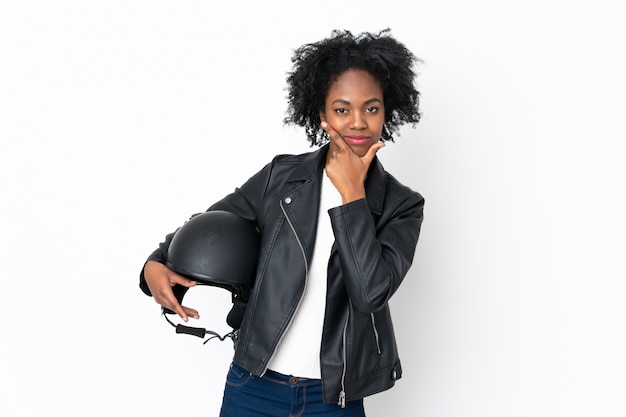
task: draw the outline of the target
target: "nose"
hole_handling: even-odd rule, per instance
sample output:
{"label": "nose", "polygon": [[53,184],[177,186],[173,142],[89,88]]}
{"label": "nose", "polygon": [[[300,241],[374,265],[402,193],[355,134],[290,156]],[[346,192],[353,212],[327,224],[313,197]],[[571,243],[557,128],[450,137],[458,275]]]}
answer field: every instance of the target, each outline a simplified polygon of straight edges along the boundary
{"label": "nose", "polygon": [[367,123],[365,118],[364,115],[360,112],[353,112],[352,115],[350,122],[350,126],[348,126],[352,129],[363,129],[367,127]]}

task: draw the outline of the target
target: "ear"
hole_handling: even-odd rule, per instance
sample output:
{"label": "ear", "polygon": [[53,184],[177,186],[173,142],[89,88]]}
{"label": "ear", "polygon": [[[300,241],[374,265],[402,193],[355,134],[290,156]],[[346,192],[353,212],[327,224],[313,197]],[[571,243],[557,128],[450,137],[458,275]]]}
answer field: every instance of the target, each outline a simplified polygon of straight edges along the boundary
{"label": "ear", "polygon": [[320,122],[322,122],[326,121],[326,119],[325,112],[321,110],[319,112]]}

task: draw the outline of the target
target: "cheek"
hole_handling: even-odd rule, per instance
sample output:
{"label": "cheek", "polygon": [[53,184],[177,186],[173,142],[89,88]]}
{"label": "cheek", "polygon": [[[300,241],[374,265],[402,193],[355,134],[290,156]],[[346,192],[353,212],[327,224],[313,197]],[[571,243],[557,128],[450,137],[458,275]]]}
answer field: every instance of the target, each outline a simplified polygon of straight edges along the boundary
{"label": "cheek", "polygon": [[379,135],[383,133],[382,132],[384,125],[384,117],[382,118],[378,118],[374,124],[373,124],[376,131]]}
{"label": "cheek", "polygon": [[342,118],[338,117],[335,113],[331,112],[326,114],[326,119],[327,121],[332,127],[336,129],[342,126],[343,120],[342,122]]}

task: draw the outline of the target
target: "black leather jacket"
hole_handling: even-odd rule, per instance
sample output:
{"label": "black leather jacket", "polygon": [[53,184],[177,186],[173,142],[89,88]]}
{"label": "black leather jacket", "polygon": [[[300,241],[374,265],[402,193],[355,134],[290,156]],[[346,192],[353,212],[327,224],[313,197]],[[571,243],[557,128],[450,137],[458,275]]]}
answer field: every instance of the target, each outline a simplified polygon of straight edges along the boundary
{"label": "black leather jacket", "polygon": [[[328,265],[327,299],[321,349],[321,371],[325,403],[351,401],[391,388],[402,375],[388,302],[400,285],[412,263],[422,221],[424,200],[421,195],[404,186],[384,170],[376,157],[371,165],[366,182],[367,197],[329,210],[335,240]],[[244,184],[208,209],[231,211],[255,222],[262,234],[256,279],[244,317],[237,342],[233,361],[256,375],[263,375],[278,343],[298,308],[303,292],[316,236],[321,180],[328,144],[317,151],[300,155],[279,155]],[[149,259],[164,262],[171,233]],[[141,288],[149,294],[142,273]]]}

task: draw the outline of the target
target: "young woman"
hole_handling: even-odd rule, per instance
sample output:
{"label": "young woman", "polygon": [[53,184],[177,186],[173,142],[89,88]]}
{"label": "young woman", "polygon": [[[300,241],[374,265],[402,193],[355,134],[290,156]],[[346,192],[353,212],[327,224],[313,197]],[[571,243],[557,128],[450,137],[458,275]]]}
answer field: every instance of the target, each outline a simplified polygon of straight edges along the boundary
{"label": "young woman", "polygon": [[[293,57],[294,68],[288,77],[288,111],[285,123],[302,126],[315,151],[299,155],[279,155],[235,191],[207,209],[229,211],[253,222],[262,234],[256,278],[244,316],[224,392],[221,416],[364,416],[363,397],[391,388],[402,375],[388,304],[411,266],[422,222],[424,199],[385,171],[375,155],[403,124],[419,122],[419,94],[414,84],[416,57],[386,30],[379,33],[363,33],[356,36],[347,31],[334,31],[330,37],[298,48]],[[141,274],[141,288],[163,306],[185,319],[198,316],[197,310],[180,305],[172,290],[174,286],[194,287],[195,283],[164,266],[171,234],[148,259]]]}

